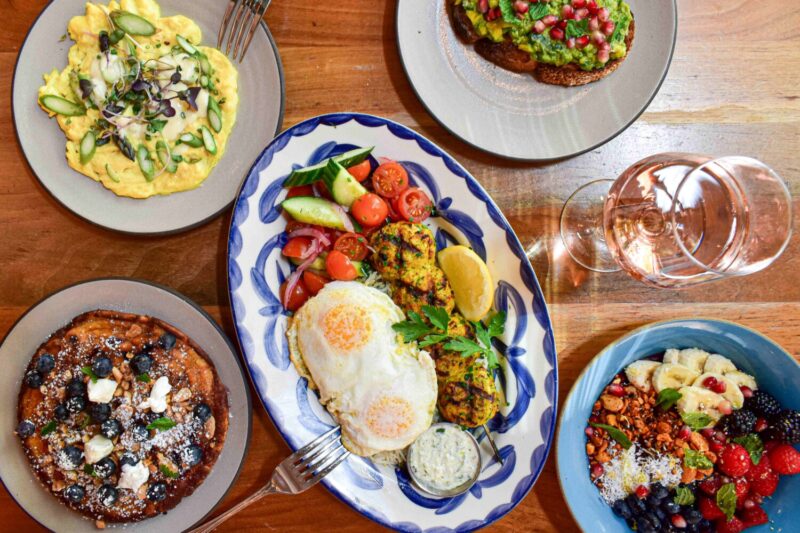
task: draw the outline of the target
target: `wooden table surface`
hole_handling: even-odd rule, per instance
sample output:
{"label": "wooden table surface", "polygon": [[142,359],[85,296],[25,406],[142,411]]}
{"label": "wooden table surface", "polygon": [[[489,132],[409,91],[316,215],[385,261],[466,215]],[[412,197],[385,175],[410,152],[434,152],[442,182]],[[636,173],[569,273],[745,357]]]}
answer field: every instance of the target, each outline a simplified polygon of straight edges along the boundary
{"label": "wooden table surface", "polygon": [[[678,42],[669,76],[648,110],[634,125],[608,144],[585,155],[551,165],[512,163],[474,150],[450,135],[430,117],[415,96],[401,66],[395,40],[394,17],[397,0],[300,2],[274,1],[265,17],[281,51],[286,81],[285,128],[319,113],[349,110],[381,115],[408,125],[446,149],[474,175],[493,196],[527,247],[550,307],[559,351],[560,396],[564,398],[580,370],[602,347],[625,332],[651,321],[684,316],[732,319],[762,331],[800,359],[800,239],[795,237],[784,255],[770,269],[750,277],[719,282],[679,292],[649,289],[620,273],[599,275],[580,269],[566,257],[557,234],[559,211],[566,197],[581,184],[599,177],[612,177],[643,156],[668,150],[754,156],[770,164],[789,182],[798,209],[800,194],[800,5],[782,0],[680,0]],[[14,62],[29,27],[46,4],[46,0],[1,0],[5,30],[0,33],[0,284],[0,336],[32,304],[49,293],[76,281],[105,276],[131,276],[169,285],[205,306],[234,339],[226,291],[224,244],[227,238],[228,214],[188,233],[164,238],[136,238],[98,229],[67,212],[40,186],[27,165],[14,135],[10,98]],[[379,527],[348,508],[320,486],[298,497],[271,497],[241,513],[219,530],[278,530],[367,531]],[[570,531],[578,529],[560,495],[552,452],[537,486],[519,506],[490,529],[498,531]],[[288,449],[256,400],[250,453],[238,482],[220,507],[224,510],[260,486]],[[0,530],[34,530],[39,527],[0,489]],[[800,217],[795,217],[795,235],[800,234]]]}

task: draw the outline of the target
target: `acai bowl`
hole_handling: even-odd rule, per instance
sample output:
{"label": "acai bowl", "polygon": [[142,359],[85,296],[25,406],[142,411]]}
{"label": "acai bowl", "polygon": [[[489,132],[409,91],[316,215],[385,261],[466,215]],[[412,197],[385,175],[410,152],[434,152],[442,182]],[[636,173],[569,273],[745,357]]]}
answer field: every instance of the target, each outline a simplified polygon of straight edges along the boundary
{"label": "acai bowl", "polygon": [[[578,378],[563,406],[558,430],[557,465],[561,487],[574,518],[584,530],[609,531],[628,531],[642,513],[635,511],[633,516],[620,516],[620,503],[612,510],[615,500],[631,497],[631,505],[641,500],[643,511],[650,512],[657,506],[665,518],[657,528],[641,527],[636,530],[675,531],[741,531],[740,517],[753,516],[759,510],[745,512],[745,507],[763,509],[767,521],[747,531],[792,531],[800,513],[791,504],[800,497],[800,476],[765,472],[774,451],[779,445],[778,455],[790,455],[790,463],[797,457],[797,443],[768,443],[779,439],[770,425],[785,423],[800,406],[794,391],[800,380],[800,365],[783,349],[765,336],[735,323],[704,319],[678,319],[652,324],[638,329],[616,341],[597,355]],[[683,482],[684,457],[672,462],[665,460],[649,470],[647,477],[630,482],[622,489],[603,491],[600,482],[611,468],[619,471],[623,453],[633,454],[643,441],[632,424],[613,422],[632,438],[633,444],[626,449],[603,427],[606,420],[597,419],[607,407],[620,408],[617,418],[628,415],[627,404],[635,401],[658,403],[660,394],[654,390],[643,392],[629,380],[625,370],[638,361],[649,360],[656,364],[677,363],[683,350],[689,349],[723,357],[735,367],[726,370],[754,377],[758,393],[754,396],[750,386],[736,385],[747,396],[740,406],[734,399],[729,408],[724,397],[713,409],[722,405],[722,413],[715,413],[708,407],[714,402],[694,403],[693,411],[705,410],[713,418],[702,428],[697,425],[697,416],[688,416],[672,406],[673,426],[671,439],[684,438],[693,460],[701,456],[715,460],[687,483]],[[728,474],[731,462],[722,469],[720,460],[724,455],[735,456],[745,439],[729,433],[755,434],[767,448],[758,459],[759,467],[754,456],[744,452],[742,469],[749,472]],[[682,376],[688,383],[675,386],[676,391],[687,385],[715,393],[710,388],[722,389],[719,384],[707,379],[704,359],[695,372]],[[682,493],[676,514],[688,517],[693,508],[702,516],[695,524],[685,523],[662,510],[673,503],[678,491]],[[717,518],[703,522],[719,500],[730,514],[731,527],[722,526]],[[601,464],[603,471],[597,468],[596,451],[590,448],[607,440],[608,457]],[[660,407],[641,419],[655,433],[662,411]],[[600,397],[617,393],[626,406],[605,405]],[[753,495],[750,486],[775,485],[770,496]],[[676,453],[673,446],[666,446],[664,452],[642,454],[654,461]],[[775,410],[775,421],[766,423],[760,412],[764,406]],[[714,446],[694,446],[688,437],[694,434],[698,443],[703,440]],[[734,421],[747,427],[731,431],[728,426]],[[776,469],[787,470],[782,457],[778,458]],[[687,417],[695,426],[684,435]],[[759,411],[750,424],[747,412]],[[730,484],[718,501],[717,493]],[[692,391],[682,391],[693,400]]]}

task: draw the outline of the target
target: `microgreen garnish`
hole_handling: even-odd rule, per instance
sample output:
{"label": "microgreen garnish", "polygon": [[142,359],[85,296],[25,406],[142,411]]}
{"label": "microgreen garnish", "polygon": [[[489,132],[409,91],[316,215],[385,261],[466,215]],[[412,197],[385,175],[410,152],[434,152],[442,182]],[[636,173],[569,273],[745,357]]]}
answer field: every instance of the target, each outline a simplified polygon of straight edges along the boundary
{"label": "microgreen garnish", "polygon": [[84,473],[91,476],[95,477],[96,475],[95,471],[93,466],[89,464],[85,464],[83,468]]}
{"label": "microgreen garnish", "polygon": [[96,383],[98,381],[99,377],[93,371],[91,366],[85,366],[81,368],[81,372],[86,375],[90,377],[92,383]]}
{"label": "microgreen garnish", "polygon": [[632,443],[625,433],[618,429],[612,426],[606,424],[596,423],[590,423],[591,426],[602,429],[608,432],[611,437],[616,441],[625,449],[629,449],[632,445]]}
{"label": "microgreen garnish", "polygon": [[41,429],[40,434],[41,436],[45,436],[53,432],[57,427],[57,422],[53,420],[49,422]]}
{"label": "microgreen garnish", "polygon": [[148,373],[143,373],[136,376],[137,381],[148,383],[152,381]]}
{"label": "microgreen garnish", "polygon": [[165,431],[170,429],[176,426],[176,422],[171,419],[167,417],[161,417],[154,420],[149,424],[145,427],[149,430]]}
{"label": "microgreen garnish", "polygon": [[173,471],[165,465],[161,465],[160,464],[159,469],[165,476],[169,478],[174,479],[179,477],[179,473]]}

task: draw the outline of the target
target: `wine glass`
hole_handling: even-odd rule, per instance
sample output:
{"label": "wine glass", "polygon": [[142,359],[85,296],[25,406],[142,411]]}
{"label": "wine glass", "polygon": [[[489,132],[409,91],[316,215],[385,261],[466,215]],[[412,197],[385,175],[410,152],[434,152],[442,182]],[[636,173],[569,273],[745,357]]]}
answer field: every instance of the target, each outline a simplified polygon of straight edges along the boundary
{"label": "wine glass", "polygon": [[561,237],[570,256],[585,268],[598,272],[612,272],[622,269],[638,280],[655,287],[680,288],[727,277],[751,274],[767,267],[784,251],[791,237],[792,217],[791,195],[783,179],[764,163],[748,157],[738,156],[715,158],[699,154],[665,153],[645,158],[627,169],[615,180],[602,179],[588,183],[573,193],[563,207],[560,222]]}

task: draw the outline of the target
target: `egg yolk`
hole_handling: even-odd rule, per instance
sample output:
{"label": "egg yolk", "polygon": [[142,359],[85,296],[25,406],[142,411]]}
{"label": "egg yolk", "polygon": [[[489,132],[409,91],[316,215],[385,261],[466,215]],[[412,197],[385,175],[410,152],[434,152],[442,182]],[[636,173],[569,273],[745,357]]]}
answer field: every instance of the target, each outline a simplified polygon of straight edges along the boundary
{"label": "egg yolk", "polygon": [[413,418],[413,411],[412,407],[408,401],[402,398],[396,397],[382,397],[377,401],[372,403],[367,410],[366,423],[373,432],[379,436],[385,438],[397,438],[407,432],[411,425]]}
{"label": "egg yolk", "polygon": [[372,333],[372,325],[365,309],[342,304],[331,309],[324,317],[322,326],[325,338],[332,346],[344,351],[354,350],[366,344]]}

